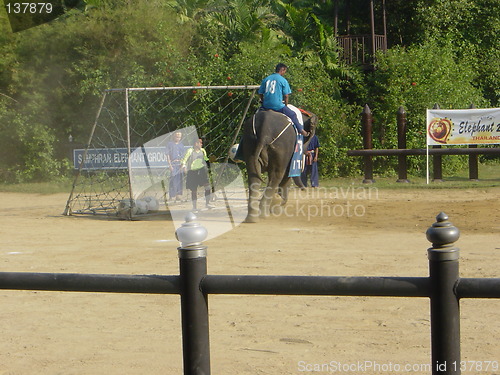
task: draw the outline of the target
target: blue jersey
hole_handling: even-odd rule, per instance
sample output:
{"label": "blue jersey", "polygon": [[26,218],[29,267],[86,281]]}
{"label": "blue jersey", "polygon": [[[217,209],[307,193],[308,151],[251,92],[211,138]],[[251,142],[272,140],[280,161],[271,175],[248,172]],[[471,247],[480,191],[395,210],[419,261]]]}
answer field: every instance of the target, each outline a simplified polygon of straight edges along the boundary
{"label": "blue jersey", "polygon": [[291,93],[291,90],[288,81],[278,73],[274,73],[264,79],[262,82],[258,92],[259,94],[263,94],[263,107],[267,109],[280,110],[286,105],[283,102],[283,97]]}

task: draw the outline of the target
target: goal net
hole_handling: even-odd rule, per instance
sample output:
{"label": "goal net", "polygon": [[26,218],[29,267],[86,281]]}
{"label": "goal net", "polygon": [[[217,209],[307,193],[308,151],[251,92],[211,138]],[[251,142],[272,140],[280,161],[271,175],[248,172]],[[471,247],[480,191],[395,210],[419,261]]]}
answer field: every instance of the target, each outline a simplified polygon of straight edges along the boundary
{"label": "goal net", "polygon": [[[212,206],[220,204],[227,212],[229,198],[244,204],[246,197],[242,196],[243,184],[239,167],[228,158],[230,148],[238,142],[243,121],[248,113],[253,113],[258,106],[256,91],[259,86],[195,86],[189,87],[131,88],[105,90],[86,146],[72,150],[75,175],[73,186],[64,211],[64,215],[102,215],[125,219],[135,219],[153,214],[192,211],[191,192],[186,189],[185,174],[181,172],[183,181],[172,182],[178,174],[179,158],[168,154],[175,148],[183,154],[201,137],[209,160],[209,170]],[[200,187],[200,208],[205,209],[204,190]],[[176,137],[181,137],[181,146],[174,146]]]}

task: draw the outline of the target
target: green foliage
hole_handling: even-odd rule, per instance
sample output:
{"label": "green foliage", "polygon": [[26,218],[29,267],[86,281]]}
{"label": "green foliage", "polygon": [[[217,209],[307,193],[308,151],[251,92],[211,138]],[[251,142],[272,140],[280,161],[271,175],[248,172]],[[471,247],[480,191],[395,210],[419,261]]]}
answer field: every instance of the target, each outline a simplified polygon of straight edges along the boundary
{"label": "green foliage", "polygon": [[[386,2],[390,51],[377,57],[376,70],[372,73],[363,72],[359,67],[343,65],[339,58],[333,23],[334,1],[292,0],[126,0],[86,0],[53,22],[12,34],[6,17],[0,17],[0,181],[27,181],[53,178],[67,171],[67,139],[70,134],[78,145],[86,143],[104,89],[115,87],[210,85],[253,85],[272,72],[276,63],[283,62],[291,67],[287,76],[292,86],[291,103],[320,115],[319,136],[322,144],[321,171],[323,176],[353,175],[360,172],[361,158],[347,158],[347,150],[361,147],[360,112],[367,102],[374,113],[375,147],[396,148],[396,112],[401,105],[406,110],[408,122],[408,147],[424,147],[425,110],[437,103],[443,108],[466,108],[472,103],[478,106],[500,106],[500,2],[496,0],[396,0]],[[347,6],[351,6],[350,32],[366,33],[369,29],[368,9],[364,0],[339,1],[339,29],[344,29]],[[387,173],[396,162],[395,158],[377,158],[378,171]],[[423,158],[410,158],[411,173],[422,173]],[[200,118],[210,118],[212,109],[200,107]],[[451,157],[458,169],[464,159]],[[380,17],[380,4],[375,2],[376,17]],[[206,103],[213,101],[206,92]]]}
{"label": "green foliage", "polygon": [[[62,162],[66,156],[66,141],[71,133],[77,143],[82,144],[87,140],[103,90],[111,87],[158,86],[184,83],[186,73],[182,63],[187,55],[191,34],[190,30],[176,25],[170,8],[157,1],[145,3],[141,1],[129,2],[129,6],[117,6],[118,2],[107,1],[93,4],[94,8],[87,14],[75,11],[69,16],[23,32],[22,38],[12,35],[1,40],[0,48],[11,51],[0,62],[5,68],[0,79],[0,89],[9,93],[2,94],[3,102],[8,102],[9,110],[0,111],[0,133],[8,132],[12,128],[36,128],[36,132],[24,132],[25,136],[13,136],[0,139],[0,149],[10,149],[13,139],[19,147],[4,159],[2,170],[16,170],[16,174],[4,173],[3,178],[27,180],[46,178],[60,174]],[[12,117],[11,111],[19,115]],[[42,168],[46,172],[38,173]],[[6,24],[0,23],[4,29]]]}
{"label": "green foliage", "polygon": [[[367,84],[368,90],[365,97],[361,97],[371,108],[374,118],[374,148],[397,148],[397,134],[396,113],[400,105],[405,109],[407,121],[407,148],[425,148],[425,137],[426,109],[430,109],[436,104],[444,109],[448,108],[452,109],[469,108],[472,103],[478,108],[488,104],[479,91],[473,84],[477,74],[471,65],[458,63],[452,46],[430,42],[425,44],[406,48],[401,47],[392,49],[386,53],[378,56],[375,72],[370,76]],[[410,171],[415,174],[422,173],[425,169],[425,160],[421,158],[410,158]],[[389,163],[395,166],[396,160],[392,159],[379,159],[380,167],[386,169]],[[455,167],[461,167],[459,162]]]}
{"label": "green foliage", "polygon": [[[223,47],[226,52],[226,56],[231,56],[239,51],[239,44],[246,42],[260,42],[263,30],[269,31],[268,26],[276,17],[272,12],[270,7],[263,5],[262,1],[256,0],[252,1],[244,0],[234,0],[230,2],[218,12],[214,12],[207,22],[216,25],[219,29],[219,34],[223,44]],[[200,29],[205,30],[203,22]]]}
{"label": "green foliage", "polygon": [[67,170],[67,161],[56,160],[53,146],[55,141],[53,131],[42,124],[36,122],[36,119],[23,116],[16,116],[11,122],[13,126],[7,129],[2,129],[1,136],[7,146],[2,151],[2,160],[5,162],[0,165],[0,170],[4,178],[13,182],[36,181],[51,181],[61,173]]}
{"label": "green foliage", "polygon": [[490,101],[489,106],[500,106],[500,96],[499,92],[500,74],[499,48],[500,44],[500,3],[496,0],[433,0],[430,7],[425,2],[416,7],[416,18],[421,28],[421,40],[428,41],[433,41],[439,44],[450,45],[461,63],[473,64],[478,74],[474,82],[477,87],[481,88],[484,97]]}
{"label": "green foliage", "polygon": [[349,105],[340,99],[340,91],[339,80],[330,76],[327,68],[322,65],[318,57],[317,63],[310,67],[305,67],[301,60],[297,58],[286,62],[289,67],[287,75],[293,91],[290,99],[290,103],[314,113],[319,116],[319,122],[317,132],[321,145],[320,171],[322,176],[329,177],[350,174],[355,170],[357,161],[347,157],[345,150],[358,147],[359,138],[358,127],[359,122],[356,106]]}

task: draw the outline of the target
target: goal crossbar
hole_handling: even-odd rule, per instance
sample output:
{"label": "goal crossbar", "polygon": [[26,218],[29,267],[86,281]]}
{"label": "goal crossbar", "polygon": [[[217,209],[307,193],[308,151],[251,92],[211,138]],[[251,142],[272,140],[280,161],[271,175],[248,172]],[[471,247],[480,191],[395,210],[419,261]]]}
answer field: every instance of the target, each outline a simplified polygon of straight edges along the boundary
{"label": "goal crossbar", "polygon": [[171,90],[186,90],[209,89],[224,89],[237,90],[241,89],[242,90],[257,89],[261,86],[257,85],[237,85],[233,86],[190,86],[168,87],[154,87],[132,88],[119,88],[107,89],[103,92],[113,92],[136,91],[159,91],[166,90],[164,91]]}

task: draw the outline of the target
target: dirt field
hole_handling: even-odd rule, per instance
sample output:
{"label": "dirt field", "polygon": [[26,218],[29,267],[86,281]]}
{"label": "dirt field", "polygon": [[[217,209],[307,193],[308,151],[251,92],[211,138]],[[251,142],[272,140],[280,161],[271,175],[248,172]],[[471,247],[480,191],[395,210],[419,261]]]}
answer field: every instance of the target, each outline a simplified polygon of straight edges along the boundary
{"label": "dirt field", "polygon": [[[442,210],[462,232],[457,245],[461,250],[460,272],[462,277],[499,277],[500,257],[500,188],[483,188],[448,190],[381,190],[365,187],[349,190],[308,191],[308,196],[289,204],[297,209],[257,224],[243,224],[223,235],[208,241],[208,268],[210,274],[259,274],[357,276],[428,276],[426,230]],[[430,360],[429,300],[425,298],[238,296],[209,296],[212,374],[296,374],[300,373],[395,374],[399,373],[428,374],[426,367]],[[67,375],[182,374],[182,362],[179,296],[134,295],[17,291],[0,291],[1,307],[0,375]],[[178,275],[177,245],[172,223],[165,220],[135,221],[103,220],[90,217],[66,217],[61,215],[67,198],[67,194],[45,195],[0,193],[0,259],[2,271]],[[498,300],[461,300],[462,360],[469,361],[463,374],[500,374],[500,329]]]}

